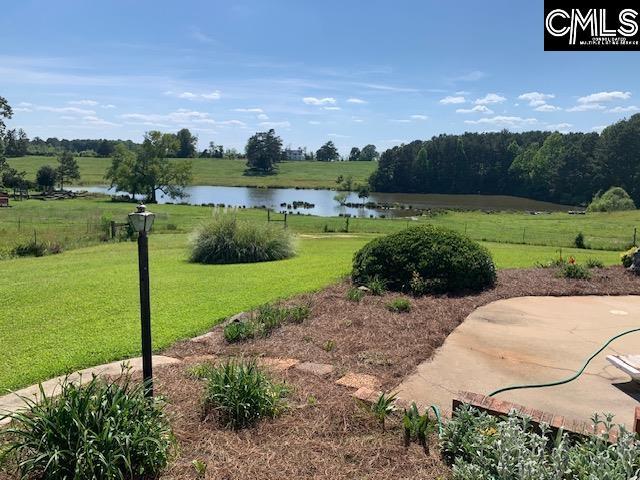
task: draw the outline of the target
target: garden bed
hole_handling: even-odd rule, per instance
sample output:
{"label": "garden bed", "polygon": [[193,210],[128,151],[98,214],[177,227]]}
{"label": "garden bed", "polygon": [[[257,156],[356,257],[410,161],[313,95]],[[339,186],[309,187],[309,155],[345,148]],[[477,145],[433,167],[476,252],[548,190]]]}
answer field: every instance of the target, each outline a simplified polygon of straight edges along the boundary
{"label": "garden bed", "polygon": [[[224,339],[221,328],[214,329],[213,334],[197,342],[180,342],[164,352],[170,356],[181,357],[206,354],[290,357],[300,360],[332,364],[338,372],[355,371],[377,376],[385,389],[393,388],[420,363],[430,357],[452,331],[476,308],[497,300],[523,296],[614,295],[633,295],[639,292],[640,280],[619,266],[593,270],[591,280],[578,280],[558,278],[555,269],[525,269],[499,270],[496,288],[475,294],[455,296],[440,295],[409,299],[412,307],[409,313],[392,313],[386,308],[389,301],[403,296],[396,293],[388,293],[382,296],[367,295],[359,303],[346,300],[346,294],[350,286],[347,282],[332,286],[314,294],[297,297],[294,302],[310,302],[312,315],[301,324],[290,324],[273,331],[268,337],[228,345]],[[332,346],[329,352],[327,346],[329,341]]]}

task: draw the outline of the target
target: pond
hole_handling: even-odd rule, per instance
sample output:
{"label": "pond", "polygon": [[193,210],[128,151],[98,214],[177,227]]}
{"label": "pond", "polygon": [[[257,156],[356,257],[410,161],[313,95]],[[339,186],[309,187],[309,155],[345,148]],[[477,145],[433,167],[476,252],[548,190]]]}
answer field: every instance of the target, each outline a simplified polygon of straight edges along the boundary
{"label": "pond", "polygon": [[[436,209],[462,209],[538,211],[566,211],[573,207],[517,197],[490,195],[463,195],[384,193],[371,192],[367,206],[361,206],[362,202],[355,193],[348,193],[345,206],[340,204],[335,200],[336,195],[343,192],[323,189],[314,190],[310,189],[204,186],[192,186],[185,189],[189,197],[173,199],[158,192],[158,203],[187,203],[196,205],[207,204],[224,204],[228,206],[265,207],[278,211],[323,216],[331,216],[348,215],[360,217],[401,217],[419,214],[421,210]],[[94,186],[90,187],[73,187],[72,190],[111,194],[119,193],[105,186]]]}

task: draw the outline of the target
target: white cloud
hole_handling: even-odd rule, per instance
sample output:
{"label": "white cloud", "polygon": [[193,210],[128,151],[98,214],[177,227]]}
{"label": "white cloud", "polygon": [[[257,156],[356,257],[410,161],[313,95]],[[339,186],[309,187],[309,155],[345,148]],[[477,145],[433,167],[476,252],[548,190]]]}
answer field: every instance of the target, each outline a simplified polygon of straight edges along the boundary
{"label": "white cloud", "polygon": [[630,92],[614,91],[605,91],[601,92],[595,93],[579,98],[577,103],[584,104],[592,104],[604,102],[608,102],[616,100],[626,100],[630,98],[631,94]]}
{"label": "white cloud", "polygon": [[20,107],[29,107],[33,106],[33,104],[28,102],[21,102],[17,105]]}
{"label": "white cloud", "polygon": [[262,114],[258,114],[257,117],[258,120],[262,120],[264,121],[269,119],[268,115],[261,113]]}
{"label": "white cloud", "polygon": [[76,107],[55,107],[43,106],[39,106],[35,108],[41,111],[45,111],[57,113],[71,113],[81,115],[95,115],[96,111],[87,109],[83,109]]}
{"label": "white cloud", "polygon": [[87,124],[94,126],[109,127],[116,127],[121,125],[119,124],[105,120],[93,115],[90,116],[87,116],[83,117],[83,121]]}
{"label": "white cloud", "polygon": [[235,126],[246,127],[245,123],[239,120],[235,120],[217,121],[211,118],[208,113],[185,109],[180,109],[166,114],[153,114],[133,113],[123,114],[119,117],[130,122],[148,125],[164,126],[166,129],[168,125],[175,126],[195,126],[203,124],[227,126]]}
{"label": "white cloud", "polygon": [[597,132],[597,133],[601,133],[606,127],[607,129],[607,125],[602,125],[598,126],[595,126],[591,128],[591,130]]}
{"label": "white cloud", "polygon": [[573,125],[569,123],[560,123],[556,124],[548,124],[545,128],[552,131],[556,131],[563,132],[568,131]]}
{"label": "white cloud", "polygon": [[320,98],[314,97],[305,97],[302,99],[305,104],[312,105],[316,105],[318,106],[330,104],[331,105],[335,104],[336,102],[335,98],[331,97]]}
{"label": "white cloud", "polygon": [[289,128],[291,125],[289,121],[281,121],[277,122],[273,121],[267,121],[265,122],[260,122],[259,125],[263,127],[274,128]]}
{"label": "white cloud", "polygon": [[108,109],[115,109],[116,107],[115,105],[111,104],[107,104],[105,105],[101,105],[101,108]]}
{"label": "white cloud", "polygon": [[486,76],[484,72],[477,70],[470,72],[466,74],[461,75],[452,79],[454,81],[460,81],[471,82],[480,80]]}
{"label": "white cloud", "polygon": [[566,111],[569,112],[580,112],[587,111],[600,110],[604,110],[605,108],[604,106],[596,103],[595,104],[591,104],[587,103],[588,104],[581,104],[567,109]]}
{"label": "white cloud", "polygon": [[534,92],[530,92],[522,94],[518,98],[521,100],[527,101],[531,107],[538,107],[546,104],[547,100],[555,98],[555,94],[549,94],[541,93],[536,91]]}
{"label": "white cloud", "polygon": [[307,124],[314,125],[319,125],[323,122],[311,120],[307,122],[309,123]]}
{"label": "white cloud", "polygon": [[70,121],[75,121],[76,119],[76,117],[70,116],[61,116],[59,117],[61,120]]}
{"label": "white cloud", "polygon": [[467,120],[463,123],[477,125],[490,125],[505,128],[519,128],[537,123],[537,119],[533,118],[524,118],[516,116],[497,116],[493,117],[487,117],[476,120]]}
{"label": "white cloud", "polygon": [[12,109],[14,110],[12,111],[17,112],[21,112],[26,113],[34,111],[30,108],[26,107],[17,107]]}
{"label": "white cloud", "polygon": [[352,97],[347,99],[347,103],[358,104],[365,104],[368,102],[364,100],[359,98]]}
{"label": "white cloud", "polygon": [[495,112],[484,105],[477,105],[470,109],[458,109],[457,108],[456,113],[468,114],[469,113],[475,113],[492,114]]}
{"label": "white cloud", "polygon": [[86,100],[69,101],[68,103],[71,105],[90,106],[96,106],[100,103],[94,100],[90,100],[84,99]]}
{"label": "white cloud", "polygon": [[559,107],[548,104],[541,104],[534,109],[535,111],[544,112],[551,112],[561,110],[561,108]]}
{"label": "white cloud", "polygon": [[350,138],[350,136],[341,134],[334,133],[331,133],[327,134],[327,136],[335,138]]}
{"label": "white cloud", "polygon": [[335,106],[326,106],[322,108],[325,110],[336,111],[341,110],[341,107]]}
{"label": "white cloud", "polygon": [[363,123],[364,121],[363,119],[355,117],[352,117],[352,121],[356,123]]}
{"label": "white cloud", "polygon": [[439,103],[447,105],[448,104],[459,104],[467,102],[464,96],[448,96],[443,98],[439,101]]}
{"label": "white cloud", "polygon": [[232,110],[238,112],[253,113],[264,113],[263,109],[261,108],[236,108]]}
{"label": "white cloud", "polygon": [[640,108],[634,105],[630,105],[632,106],[628,106],[624,107],[620,106],[607,110],[608,113],[626,113],[640,111]]}
{"label": "white cloud", "polygon": [[488,94],[481,98],[475,100],[475,104],[478,105],[484,105],[500,103],[505,102],[506,98],[495,93],[488,93]]}
{"label": "white cloud", "polygon": [[416,120],[427,120],[428,118],[428,116],[427,115],[419,114],[414,114],[409,116],[411,117],[409,118]]}
{"label": "white cloud", "polygon": [[217,100],[221,98],[221,93],[218,89],[214,91],[209,93],[194,93],[189,91],[179,92],[168,91],[164,92],[165,95],[172,96],[182,99],[191,100]]}
{"label": "white cloud", "polygon": [[411,120],[407,119],[391,119],[390,122],[399,123],[411,123]]}

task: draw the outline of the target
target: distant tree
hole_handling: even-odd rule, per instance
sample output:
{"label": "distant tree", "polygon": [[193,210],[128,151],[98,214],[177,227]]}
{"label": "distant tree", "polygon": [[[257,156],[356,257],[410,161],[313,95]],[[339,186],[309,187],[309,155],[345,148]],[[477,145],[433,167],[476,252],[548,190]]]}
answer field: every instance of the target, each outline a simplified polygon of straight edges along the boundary
{"label": "distant tree", "polygon": [[0,182],[4,187],[12,189],[16,192],[23,190],[28,190],[31,186],[31,182],[26,180],[26,172],[20,172],[13,168],[6,166],[3,171]]}
{"label": "distant tree", "polygon": [[5,152],[8,157],[18,157],[25,156],[28,150],[29,140],[23,129],[13,129],[7,131],[4,139],[5,145]]}
{"label": "distant tree", "polygon": [[197,150],[197,144],[198,140],[197,136],[192,135],[189,129],[185,128],[179,130],[176,136],[178,141],[178,146],[176,150],[176,157],[181,158],[194,158]]}
{"label": "distant tree", "polygon": [[275,167],[275,163],[280,159],[282,152],[282,142],[281,138],[275,135],[275,130],[271,129],[267,132],[259,132],[250,137],[245,148],[248,169],[255,171],[266,173],[272,172]]}
{"label": "distant tree", "polygon": [[96,154],[101,157],[108,157],[112,155],[114,151],[114,147],[112,143],[107,140],[102,140],[96,151]]}
{"label": "distant tree", "polygon": [[350,161],[359,161],[360,159],[361,152],[359,148],[357,147],[352,147],[348,159]]}
{"label": "distant tree", "polygon": [[178,141],[175,134],[164,134],[158,131],[150,131],[145,134],[142,146],[137,155],[127,151],[126,147],[117,146],[111,164],[104,177],[119,191],[126,191],[133,194],[143,193],[149,203],[157,203],[157,190],[173,198],[184,197],[186,186],[190,184],[192,177],[192,166],[190,161],[170,161],[168,157],[174,153],[178,147]]}
{"label": "distant tree", "polygon": [[59,165],[57,169],[57,178],[59,182],[61,191],[63,189],[66,181],[80,179],[79,167],[72,153],[68,151],[64,151],[58,158]]}
{"label": "distant tree", "polygon": [[234,148],[229,148],[224,151],[224,158],[233,159],[237,159],[239,156],[239,152]]}
{"label": "distant tree", "polygon": [[44,192],[51,192],[55,186],[56,181],[57,177],[57,170],[53,167],[49,165],[44,165],[37,171],[36,178],[36,183],[39,188]]}
{"label": "distant tree", "polygon": [[360,186],[358,189],[358,198],[360,198],[363,202],[363,206],[366,202],[366,200],[370,195],[370,191],[368,187],[366,186]]}
{"label": "distant tree", "polygon": [[379,153],[377,151],[375,146],[371,144],[369,144],[364,147],[363,148],[359,156],[358,160],[363,161],[371,161],[375,160],[379,157]]}
{"label": "distant tree", "polygon": [[13,112],[11,107],[5,97],[0,96],[0,136],[2,136],[6,127],[4,119],[8,119],[12,118]]}
{"label": "distant tree", "polygon": [[329,162],[338,160],[340,157],[337,149],[332,141],[328,141],[316,151],[316,158],[318,161]]}

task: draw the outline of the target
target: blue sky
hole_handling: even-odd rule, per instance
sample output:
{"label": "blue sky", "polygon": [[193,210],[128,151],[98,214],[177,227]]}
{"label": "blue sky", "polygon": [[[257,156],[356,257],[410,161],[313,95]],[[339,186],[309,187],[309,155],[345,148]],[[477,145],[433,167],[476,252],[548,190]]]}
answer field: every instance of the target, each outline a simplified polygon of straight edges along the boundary
{"label": "blue sky", "polygon": [[375,143],[379,149],[447,132],[538,129],[593,131],[640,110],[637,87],[640,69],[637,52],[543,52],[543,1],[403,1],[323,1],[293,0],[231,1],[101,0],[18,1],[4,3],[0,36],[0,92],[16,110],[9,126],[24,128],[30,136],[76,138],[126,138],[139,141],[146,130],[176,131],[186,126],[199,136],[201,149],[210,141],[241,149],[254,132],[274,127],[286,145],[316,148],[332,139],[344,154],[353,146]]}

